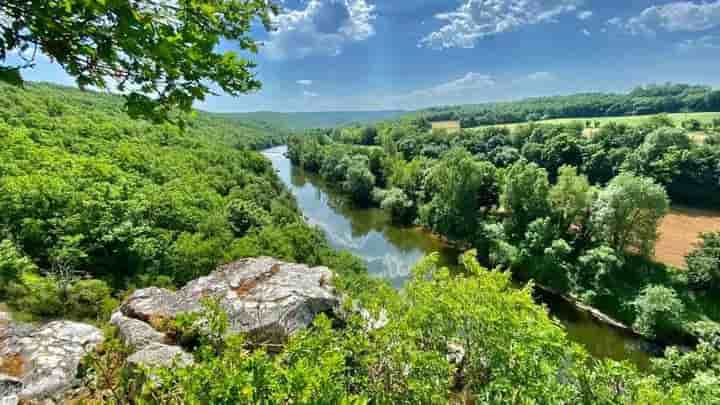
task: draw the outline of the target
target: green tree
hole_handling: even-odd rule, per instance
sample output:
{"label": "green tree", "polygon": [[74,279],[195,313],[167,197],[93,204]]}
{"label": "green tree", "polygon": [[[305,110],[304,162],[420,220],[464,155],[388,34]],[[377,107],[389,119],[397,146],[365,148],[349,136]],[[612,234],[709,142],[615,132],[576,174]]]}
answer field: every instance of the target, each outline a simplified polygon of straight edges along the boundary
{"label": "green tree", "polygon": [[678,330],[684,315],[685,308],[683,303],[673,289],[659,285],[653,285],[645,288],[641,293],[632,303],[636,313],[633,329],[645,336],[652,338],[658,336],[667,336],[672,334]]}
{"label": "green tree", "polygon": [[346,192],[350,194],[351,198],[358,203],[367,204],[371,199],[372,191],[375,185],[376,179],[369,167],[369,159],[363,155],[354,155],[352,156],[346,156],[343,160],[342,164],[347,168],[346,179],[343,185]]}
{"label": "green tree", "polygon": [[598,196],[593,206],[591,221],[597,235],[620,255],[627,255],[627,249],[634,248],[641,254],[648,257],[652,255],[658,235],[659,222],[669,210],[669,202],[665,189],[648,178],[638,177],[626,173],[618,176],[610,182],[608,186],[599,192]]}
{"label": "green tree", "polygon": [[12,283],[19,283],[23,273],[36,271],[36,267],[31,260],[20,252],[12,241],[8,239],[5,239],[0,242],[0,298],[4,297]]}
{"label": "green tree", "polygon": [[271,15],[279,10],[271,2],[264,0],[237,1],[231,0],[128,1],[80,0],[48,1],[7,0],[0,3],[0,18],[11,23],[0,25],[0,62],[4,62],[10,53],[16,50],[27,59],[27,63],[17,66],[0,65],[0,79],[21,84],[20,69],[33,67],[36,55],[43,53],[62,66],[82,87],[91,86],[103,88],[115,86],[121,91],[129,91],[127,98],[128,111],[133,115],[142,115],[157,119],[166,119],[170,110],[176,107],[189,112],[193,103],[212,93],[211,84],[234,96],[258,89],[260,85],[252,71],[255,65],[234,52],[218,52],[218,45],[222,39],[235,40],[242,51],[257,52],[258,45],[249,34],[254,20],[258,17],[268,29],[271,25]]}
{"label": "green tree", "polygon": [[507,221],[511,235],[516,238],[522,237],[530,223],[536,219],[546,217],[550,213],[549,196],[550,187],[547,172],[534,163],[527,163],[519,162],[511,166],[505,173],[500,200],[502,208],[508,211]]}
{"label": "green tree", "polygon": [[549,193],[549,199],[552,210],[558,218],[559,230],[564,233],[568,232],[571,226],[575,225],[581,228],[586,227],[594,194],[594,190],[590,185],[586,176],[578,175],[576,168],[569,166],[562,166],[558,171],[558,176],[556,184],[552,187]]}
{"label": "green tree", "polygon": [[720,289],[720,232],[701,233],[700,241],[694,250],[686,256],[688,282],[695,288],[700,289]]}

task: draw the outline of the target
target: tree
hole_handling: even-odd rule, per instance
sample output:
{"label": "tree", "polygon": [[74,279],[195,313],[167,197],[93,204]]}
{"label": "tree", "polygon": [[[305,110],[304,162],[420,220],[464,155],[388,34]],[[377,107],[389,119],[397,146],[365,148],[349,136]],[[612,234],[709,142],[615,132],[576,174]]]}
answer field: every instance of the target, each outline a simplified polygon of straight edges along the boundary
{"label": "tree", "polygon": [[558,217],[558,221],[561,232],[566,233],[572,225],[582,226],[586,225],[586,221],[589,214],[592,201],[594,195],[594,191],[590,185],[586,176],[578,175],[576,168],[569,166],[562,166],[558,172],[558,178],[556,183],[549,192],[549,198],[550,204],[554,212]]}
{"label": "tree", "polygon": [[651,338],[658,336],[658,335],[665,336],[674,332],[678,329],[685,310],[684,305],[677,295],[675,290],[659,285],[647,286],[638,297],[634,300],[632,304],[636,311],[636,317],[633,327],[638,333]]}
{"label": "tree", "polygon": [[541,168],[534,163],[518,162],[510,167],[505,174],[500,200],[502,208],[507,210],[508,215],[507,219],[511,236],[519,239],[524,235],[528,225],[536,219],[548,216],[550,209],[548,198],[550,187],[546,170]]}
{"label": "tree", "polygon": [[346,179],[343,185],[345,191],[349,193],[354,201],[365,204],[370,201],[373,188],[374,188],[376,179],[369,167],[369,159],[363,155],[355,155],[351,156],[347,156],[343,159],[343,163],[347,168]]}
{"label": "tree", "polygon": [[381,208],[390,212],[393,221],[400,223],[407,223],[412,219],[414,212],[414,204],[400,188],[392,188],[383,193],[382,200],[380,204]]}
{"label": "tree", "polygon": [[701,240],[693,251],[686,257],[688,282],[695,288],[702,289],[716,289],[720,288],[720,232],[711,232],[699,235]]}
{"label": "tree", "polygon": [[26,60],[18,65],[0,64],[0,78],[16,84],[22,84],[21,70],[33,67],[37,56],[42,52],[63,67],[67,73],[74,77],[81,88],[89,86],[101,88],[117,87],[119,91],[126,93],[128,112],[134,116],[146,116],[157,120],[166,119],[173,108],[189,111],[194,101],[203,99],[208,94],[212,94],[211,84],[229,94],[236,95],[259,89],[260,85],[252,70],[255,64],[233,52],[218,52],[221,39],[235,40],[242,51],[257,52],[259,46],[250,35],[251,25],[258,17],[268,30],[271,26],[271,16],[279,10],[271,1],[263,0],[140,0],[136,1],[74,0],[55,1],[33,0],[5,0],[0,5],[0,63],[16,50]]}
{"label": "tree", "polygon": [[658,236],[657,229],[660,221],[669,210],[669,202],[665,189],[650,179],[623,173],[612,180],[606,188],[601,190],[593,206],[591,222],[598,236],[602,239],[620,255],[625,255],[628,248],[634,248],[642,255],[651,256]]}

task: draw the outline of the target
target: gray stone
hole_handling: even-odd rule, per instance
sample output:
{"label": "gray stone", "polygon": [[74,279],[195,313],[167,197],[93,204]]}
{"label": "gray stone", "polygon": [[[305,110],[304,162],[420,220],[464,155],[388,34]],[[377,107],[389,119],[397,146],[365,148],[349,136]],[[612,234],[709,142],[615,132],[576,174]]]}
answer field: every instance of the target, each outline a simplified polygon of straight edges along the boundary
{"label": "gray stone", "polygon": [[164,334],[157,331],[147,323],[137,319],[127,317],[118,311],[113,314],[111,318],[111,323],[118,328],[120,338],[127,345],[134,349],[139,350],[147,346],[152,343],[162,343],[168,340]]}
{"label": "gray stone", "polygon": [[[0,324],[0,370],[22,384],[22,389],[18,392],[0,396],[1,401],[12,401],[15,394],[19,400],[30,400],[37,401],[60,397],[67,390],[77,383],[75,376],[80,362],[83,356],[94,349],[103,339],[102,333],[95,327],[77,322],[57,321],[36,327],[15,323],[5,318]],[[3,385],[9,390],[17,390],[17,385],[11,380],[4,379]]]}
{"label": "gray stone", "polygon": [[180,366],[186,366],[193,363],[193,357],[177,346],[153,342],[147,345],[142,349],[128,357],[127,362],[129,366],[160,367],[167,367],[175,365]]}
{"label": "gray stone", "polygon": [[23,386],[22,381],[17,378],[3,374],[0,374],[0,398],[13,397],[17,398],[17,394],[22,390]]}
{"label": "gray stone", "polygon": [[176,292],[158,288],[143,289],[135,292],[121,305],[121,312],[127,317],[145,321],[156,328],[181,313],[195,313],[204,311],[200,301],[204,298],[216,298],[229,317],[229,333],[246,333],[264,342],[281,343],[290,335],[308,326],[319,313],[335,311],[339,305],[339,299],[331,286],[332,272],[324,267],[310,267],[303,265],[282,262],[272,258],[262,257],[242,260],[222,266],[208,276],[194,280]]}

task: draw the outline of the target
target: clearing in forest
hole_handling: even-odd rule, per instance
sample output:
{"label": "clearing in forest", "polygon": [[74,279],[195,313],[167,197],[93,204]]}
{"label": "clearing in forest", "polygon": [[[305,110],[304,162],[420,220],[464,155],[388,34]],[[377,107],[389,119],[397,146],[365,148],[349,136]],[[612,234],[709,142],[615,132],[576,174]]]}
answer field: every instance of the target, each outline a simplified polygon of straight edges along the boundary
{"label": "clearing in forest", "polygon": [[451,132],[459,131],[461,128],[459,121],[437,121],[431,122],[432,130],[445,130]]}
{"label": "clearing in forest", "polygon": [[675,206],[663,220],[660,226],[660,237],[656,245],[656,259],[660,262],[680,268],[685,268],[685,257],[694,247],[698,240],[698,235],[703,232],[720,231],[720,211]]}

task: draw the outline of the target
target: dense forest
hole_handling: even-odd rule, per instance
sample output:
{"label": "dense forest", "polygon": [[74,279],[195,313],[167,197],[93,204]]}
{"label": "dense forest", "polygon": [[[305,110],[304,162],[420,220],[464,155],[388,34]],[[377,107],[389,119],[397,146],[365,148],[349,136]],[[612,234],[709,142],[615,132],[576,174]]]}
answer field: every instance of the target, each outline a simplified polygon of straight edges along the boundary
{"label": "dense forest", "polygon": [[708,328],[717,329],[720,316],[716,294],[720,285],[720,273],[715,248],[720,237],[716,234],[702,235],[704,243],[687,258],[687,271],[679,271],[652,261],[659,222],[669,209],[670,202],[716,205],[720,194],[717,178],[720,156],[717,134],[709,134],[703,143],[692,142],[683,128],[674,128],[666,116],[655,116],[638,127],[607,123],[591,139],[583,135],[581,126],[544,125],[532,124],[513,129],[494,127],[452,133],[426,130],[415,121],[308,133],[290,138],[288,155],[297,165],[320,174],[349,194],[358,204],[377,205],[389,211],[398,223],[422,225],[461,247],[476,249],[483,264],[511,270],[520,278],[533,279],[552,290],[568,294],[598,308],[632,326],[639,333],[650,338],[679,342],[700,338]]}
{"label": "dense forest", "polygon": [[415,115],[430,121],[459,120],[463,129],[485,125],[528,122],[557,118],[575,118],[641,115],[664,113],[691,112],[720,111],[720,90],[715,90],[711,87],[680,84],[666,84],[638,87],[626,94],[596,93],[578,94],[566,96],[540,97],[517,101],[457,106],[435,107],[419,111]]}
{"label": "dense forest", "polygon": [[[583,349],[570,342],[563,331],[532,298],[530,289],[514,290],[508,273],[485,270],[472,251],[461,257],[462,273],[438,267],[435,255],[418,263],[407,286],[400,291],[367,276],[359,259],[329,249],[322,233],[306,224],[264,158],[250,149],[282,142],[282,135],[260,133],[236,124],[230,133],[226,122],[202,114],[183,131],[171,124],[158,125],[126,118],[121,98],[46,85],[29,85],[22,89],[2,85],[0,196],[3,241],[0,245],[0,299],[17,315],[36,319],[73,318],[104,324],[120,298],[136,288],[147,285],[171,287],[209,272],[215,265],[239,257],[267,255],[298,262],[327,265],[336,272],[335,287],[346,294],[349,305],[362,305],[371,315],[387,320],[382,328],[368,327],[368,316],[352,315],[339,322],[320,315],[313,327],[292,337],[280,353],[270,353],[242,337],[222,338],[227,327],[217,307],[208,302],[204,317],[211,323],[197,331],[195,323],[179,320],[173,327],[179,334],[197,335],[193,366],[128,371],[125,361],[127,350],[109,328],[103,349],[87,359],[84,371],[92,396],[85,400],[100,403],[146,402],[151,403],[445,403],[480,399],[492,403],[658,403],[707,403],[717,396],[718,354],[711,325],[706,323],[702,340],[696,350],[685,354],[673,349],[653,365],[652,374],[643,374],[627,364],[591,359]],[[414,217],[414,203],[407,204],[403,194],[417,192],[418,202],[431,195],[432,208],[421,208],[437,232],[449,225],[458,236],[471,230],[455,216],[492,203],[500,196],[520,217],[507,225],[519,234],[525,226],[537,230],[537,236],[520,255],[527,258],[543,246],[542,230],[562,233],[561,220],[572,222],[588,189],[578,174],[563,168],[557,187],[543,186],[542,168],[530,164],[511,166],[501,185],[497,181],[502,170],[457,148],[439,160],[418,155],[405,162],[399,151],[390,156],[382,146],[343,145],[336,149],[328,136],[307,135],[292,142],[293,157],[312,169],[311,150],[319,153],[316,170],[331,171],[324,159],[338,157],[333,175],[341,177],[349,190],[371,202],[373,191],[384,196],[382,204],[406,221]],[[544,189],[554,197],[550,219],[534,220],[545,204],[510,203],[509,187],[526,187],[526,182],[538,182],[538,198]],[[662,307],[657,307],[654,290],[648,290],[636,304],[643,314],[641,324],[656,332],[677,326]],[[584,255],[592,268],[612,270],[620,255],[612,248],[598,247]],[[557,240],[551,243],[562,257],[547,254],[546,270],[562,264],[577,240],[563,244]],[[398,128],[345,130],[339,133],[375,140]],[[661,187],[641,180],[637,186],[653,191],[661,211],[665,202]],[[459,344],[466,353],[461,364],[446,353]],[[606,279],[590,275],[577,281],[584,286]],[[483,198],[465,200],[463,189]],[[377,185],[394,186],[385,193],[374,190]],[[485,260],[484,248],[479,244],[478,259]],[[558,186],[574,198],[563,199]],[[557,217],[559,206],[569,211]]]}
{"label": "dense forest", "polygon": [[382,121],[406,115],[407,111],[384,110],[386,111],[338,111],[316,112],[300,112],[284,113],[280,112],[264,111],[244,113],[219,113],[218,115],[233,120],[237,120],[242,123],[253,122],[269,125],[275,128],[282,128],[290,130],[300,130],[316,128],[331,128],[343,126],[349,126],[353,124],[373,124]]}

